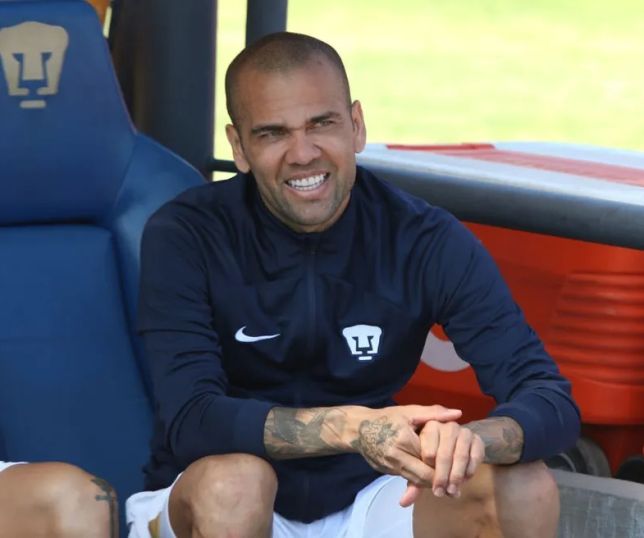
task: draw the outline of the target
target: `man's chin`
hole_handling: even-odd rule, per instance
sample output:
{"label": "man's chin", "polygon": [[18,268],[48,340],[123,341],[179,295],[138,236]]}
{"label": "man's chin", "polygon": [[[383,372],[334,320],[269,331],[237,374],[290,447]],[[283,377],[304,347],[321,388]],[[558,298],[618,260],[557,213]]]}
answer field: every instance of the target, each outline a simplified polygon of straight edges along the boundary
{"label": "man's chin", "polygon": [[332,215],[315,216],[307,215],[305,218],[300,215],[296,219],[291,221],[290,227],[296,231],[302,233],[314,233],[323,231],[331,226],[337,219],[333,219]]}

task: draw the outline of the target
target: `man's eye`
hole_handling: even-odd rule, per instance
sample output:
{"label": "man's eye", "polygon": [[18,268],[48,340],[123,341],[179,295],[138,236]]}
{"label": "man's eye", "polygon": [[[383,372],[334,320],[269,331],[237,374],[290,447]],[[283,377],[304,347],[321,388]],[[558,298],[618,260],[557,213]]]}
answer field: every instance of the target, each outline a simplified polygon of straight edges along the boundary
{"label": "man's eye", "polygon": [[258,138],[262,140],[270,140],[282,137],[284,134],[284,132],[277,130],[273,130],[275,131],[263,131],[258,134]]}
{"label": "man's eye", "polygon": [[326,127],[331,125],[334,123],[333,120],[329,119],[319,119],[321,120],[317,120],[314,124],[314,127]]}

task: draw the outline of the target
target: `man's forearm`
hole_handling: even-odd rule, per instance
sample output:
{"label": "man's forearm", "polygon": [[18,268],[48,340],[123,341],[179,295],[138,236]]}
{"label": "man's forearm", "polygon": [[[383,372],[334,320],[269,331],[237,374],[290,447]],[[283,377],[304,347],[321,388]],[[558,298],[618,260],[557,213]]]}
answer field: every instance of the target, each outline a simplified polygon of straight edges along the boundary
{"label": "man's forearm", "polygon": [[448,409],[439,405],[429,406],[408,405],[376,409],[353,405],[332,407],[322,407],[298,409],[279,407],[272,408],[268,414],[264,427],[264,445],[269,456],[276,459],[312,457],[354,452],[361,453],[376,469],[387,468],[381,472],[392,471],[382,462],[387,460],[387,454],[398,445],[408,455],[418,452],[415,456],[420,457],[420,447],[418,435],[419,428],[428,421],[437,420],[443,422],[456,420],[462,415],[460,410]]}
{"label": "man's forearm", "polygon": [[522,453],[524,440],[524,436],[522,428],[514,419],[507,417],[490,417],[490,418],[474,421],[464,425],[482,438],[485,446],[485,463],[494,464],[512,464],[518,462]]}
{"label": "man's forearm", "polygon": [[367,410],[357,406],[338,406],[301,409],[278,407],[272,408],[267,417],[264,429],[264,443],[268,454],[272,457],[278,459],[283,459],[329,455],[354,451],[352,444],[356,437],[361,415]]}

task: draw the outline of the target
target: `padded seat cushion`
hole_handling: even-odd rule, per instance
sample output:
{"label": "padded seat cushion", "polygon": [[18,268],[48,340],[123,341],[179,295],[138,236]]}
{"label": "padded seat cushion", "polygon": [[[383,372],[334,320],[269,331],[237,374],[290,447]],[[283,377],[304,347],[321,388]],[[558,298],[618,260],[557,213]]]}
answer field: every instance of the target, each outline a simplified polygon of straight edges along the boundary
{"label": "padded seat cushion", "polygon": [[[6,459],[71,461],[94,473],[106,468],[123,469],[123,476],[110,476],[115,488],[129,484],[126,490],[131,491],[132,477],[128,471],[136,461],[142,465],[146,459],[151,420],[149,402],[144,391],[127,326],[126,312],[111,234],[104,229],[85,225],[58,225],[60,226],[0,228],[0,360],[0,429],[5,437]],[[114,432],[118,432],[123,444],[115,443]]]}

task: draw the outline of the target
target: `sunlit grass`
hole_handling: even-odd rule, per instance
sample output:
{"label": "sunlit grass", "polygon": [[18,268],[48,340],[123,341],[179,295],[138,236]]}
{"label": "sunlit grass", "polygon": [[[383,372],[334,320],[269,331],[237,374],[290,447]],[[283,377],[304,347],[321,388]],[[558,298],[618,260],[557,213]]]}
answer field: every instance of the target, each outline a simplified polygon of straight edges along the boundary
{"label": "sunlit grass", "polygon": [[[327,0],[320,2],[289,0],[288,29],[318,36],[335,46],[347,64],[354,97],[363,101],[370,141],[428,142],[447,141],[541,140],[571,141],[644,150],[644,124],[641,111],[644,101],[644,2],[640,0],[471,0]],[[222,128],[227,120],[223,100],[223,71],[244,42],[245,1],[220,0],[216,140],[216,155],[222,158],[231,157]]]}

